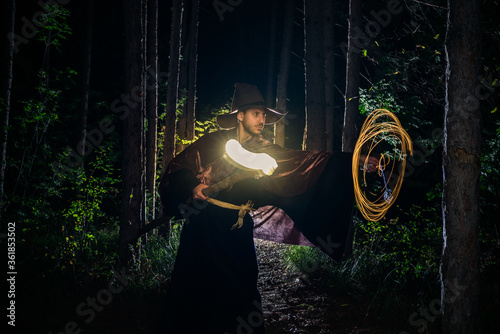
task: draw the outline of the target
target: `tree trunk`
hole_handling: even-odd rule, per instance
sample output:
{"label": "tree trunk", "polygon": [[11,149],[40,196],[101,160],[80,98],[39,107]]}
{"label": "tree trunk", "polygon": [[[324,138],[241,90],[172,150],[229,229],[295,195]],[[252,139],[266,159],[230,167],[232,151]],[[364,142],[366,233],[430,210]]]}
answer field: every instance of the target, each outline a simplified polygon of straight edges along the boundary
{"label": "tree trunk", "polygon": [[[176,126],[176,134],[179,139],[184,140],[186,139],[187,111],[187,94],[189,63],[188,59],[190,50],[189,31],[188,27],[190,18],[191,0],[183,0],[183,16],[181,30],[181,38],[180,42],[181,58],[179,65],[178,86],[178,105],[179,111],[177,115]],[[175,152],[178,153],[184,149],[185,145],[178,140],[176,140],[175,147]]]}
{"label": "tree trunk", "polygon": [[[80,113],[80,130],[81,128],[80,141],[81,143],[85,144],[87,131],[87,121],[89,105],[89,86],[90,82],[91,62],[92,43],[93,23],[93,8],[94,2],[93,0],[89,0],[87,4],[87,19],[85,49],[84,64],[82,80],[82,99]],[[82,158],[81,163],[82,168],[84,167],[84,163]]]}
{"label": "tree trunk", "polygon": [[[287,89],[289,73],[290,63],[291,47],[293,27],[293,23],[295,4],[295,0],[287,0],[286,4],[285,15],[283,41],[281,55],[280,68],[278,78],[276,100],[276,107],[279,112],[286,113],[287,111]],[[274,125],[274,143],[284,147],[285,145],[285,116]]]}
{"label": "tree trunk", "polygon": [[148,70],[146,75],[148,79],[146,82],[147,87],[146,94],[146,110],[147,124],[146,147],[146,188],[151,197],[151,202],[149,216],[151,220],[155,219],[155,212],[156,202],[155,191],[156,169],[157,147],[157,128],[158,106],[158,0],[148,0],[147,11],[147,66]]}
{"label": "tree trunk", "polygon": [[441,282],[441,306],[443,333],[480,333],[479,315],[479,214],[479,190],[481,143],[481,119],[479,99],[474,94],[479,83],[481,30],[480,23],[480,4],[478,0],[448,0],[448,9],[447,33],[445,47],[447,61],[443,167],[443,230],[444,244],[440,268]]}
{"label": "tree trunk", "polygon": [[325,63],[324,50],[324,43],[323,4],[323,0],[306,0],[304,3],[304,34],[305,54],[304,58],[305,74],[305,103],[306,115],[303,145],[303,150],[316,150],[321,151],[326,150],[326,129],[325,98],[324,67]]}
{"label": "tree trunk", "polygon": [[[345,98],[344,121],[342,136],[342,152],[353,152],[357,138],[356,123],[359,112],[359,83],[361,59],[360,56],[360,51],[355,45],[356,35],[356,31],[360,31],[362,16],[362,0],[350,0],[349,5],[349,21],[348,40],[346,66],[346,83]],[[352,246],[354,237],[354,228],[352,220],[349,231],[344,252],[344,256],[347,258],[351,257],[353,252]]]}
{"label": "tree trunk", "polygon": [[[180,110],[177,122],[177,135],[180,139],[190,141],[194,140],[195,117],[196,83],[197,61],[198,18],[199,6],[199,0],[185,0],[182,28],[181,48],[183,60],[180,62],[179,79],[179,98],[184,102],[179,106]],[[176,146],[176,153],[182,151],[187,145],[177,141]]]}
{"label": "tree trunk", "polygon": [[142,37],[142,0],[125,0],[124,5],[124,31],[125,35],[124,70],[124,86],[125,94],[130,96],[133,102],[130,106],[128,115],[123,119],[122,158],[122,211],[120,219],[119,248],[120,263],[119,268],[129,268],[132,252],[130,248],[133,244],[139,230],[144,222],[144,202],[145,181],[144,177],[143,132],[144,127],[143,108],[143,79],[142,66],[143,62]]}
{"label": "tree trunk", "polygon": [[178,96],[180,49],[180,43],[182,30],[181,26],[182,22],[183,11],[182,0],[174,0],[172,6],[172,18],[170,44],[170,57],[168,71],[167,99],[166,106],[164,149],[162,163],[162,172],[164,172],[168,164],[174,156],[175,152],[176,115],[176,109]]}
{"label": "tree trunk", "polygon": [[362,11],[362,0],[350,0],[349,5],[349,20],[348,43],[346,65],[346,80],[345,101],[344,122],[342,140],[342,152],[353,152],[357,138],[356,123],[359,113],[359,83],[361,59],[360,56],[360,51],[355,45],[357,35],[356,31],[361,31]]}
{"label": "tree trunk", "polygon": [[334,118],[334,95],[335,91],[334,82],[334,29],[333,6],[333,1],[325,1],[324,4],[323,14],[324,26],[324,41],[325,67],[324,71],[325,75],[325,100],[326,134],[327,145],[326,146],[327,150],[333,152],[334,142],[333,124]]}
{"label": "tree trunk", "polygon": [[188,58],[189,65],[188,76],[186,118],[186,139],[190,141],[194,140],[195,132],[196,110],[195,106],[196,102],[197,65],[198,61],[198,38],[199,16],[199,0],[192,0],[190,24],[189,27],[189,42],[190,46]]}
{"label": "tree trunk", "polygon": [[271,25],[269,33],[269,44],[268,67],[268,72],[266,88],[266,105],[270,107],[275,108],[276,101],[274,97],[274,82],[275,82],[274,78],[275,72],[274,68],[276,47],[276,25],[277,5],[274,1],[272,5],[272,10]]}
{"label": "tree trunk", "polygon": [[13,78],[13,70],[15,42],[15,22],[16,4],[16,0],[12,0],[11,17],[11,28],[10,32],[11,36],[9,46],[9,60],[7,84],[6,101],[6,109],[3,121],[3,134],[1,150],[1,157],[0,180],[0,218],[4,202],[4,195],[5,175],[7,163],[7,147],[8,139],[9,119],[11,107],[11,98]]}

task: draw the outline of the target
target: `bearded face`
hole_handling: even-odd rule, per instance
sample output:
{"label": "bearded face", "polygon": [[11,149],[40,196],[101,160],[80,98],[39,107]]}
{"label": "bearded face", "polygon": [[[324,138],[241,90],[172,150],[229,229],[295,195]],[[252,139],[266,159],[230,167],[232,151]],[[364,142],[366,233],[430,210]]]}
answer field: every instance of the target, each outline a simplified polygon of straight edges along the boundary
{"label": "bearded face", "polygon": [[264,110],[256,108],[251,108],[246,110],[239,113],[238,118],[240,122],[240,130],[245,137],[247,136],[260,135],[264,127],[265,119],[266,115]]}

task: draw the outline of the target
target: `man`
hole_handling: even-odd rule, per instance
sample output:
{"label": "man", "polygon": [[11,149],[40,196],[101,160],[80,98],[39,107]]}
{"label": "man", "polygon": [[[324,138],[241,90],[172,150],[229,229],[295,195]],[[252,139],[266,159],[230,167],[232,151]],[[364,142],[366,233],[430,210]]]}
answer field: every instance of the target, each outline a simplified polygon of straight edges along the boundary
{"label": "man", "polygon": [[[264,125],[276,122],[284,115],[265,106],[264,100],[256,86],[236,83],[231,113],[218,116],[217,122],[223,130],[205,135],[174,158],[162,178],[159,190],[163,206],[168,213],[176,212],[179,217],[185,218],[179,249],[168,293],[162,329],[163,333],[211,333],[215,334],[238,333],[264,333],[264,323],[257,284],[257,263],[253,241],[254,237],[286,243],[316,245],[336,261],[341,258],[350,220],[354,196],[351,173],[352,155],[344,153],[312,152],[285,149],[266,140],[261,135]],[[276,159],[278,167],[272,176],[245,180],[217,194],[217,199],[238,205],[252,200],[258,210],[244,216],[244,222],[241,228],[232,229],[237,217],[235,211],[207,203],[202,190],[240,170],[224,157],[224,145],[230,139],[237,139],[245,149],[257,153],[266,153]],[[378,161],[375,157],[368,161],[370,171],[375,171]]]}

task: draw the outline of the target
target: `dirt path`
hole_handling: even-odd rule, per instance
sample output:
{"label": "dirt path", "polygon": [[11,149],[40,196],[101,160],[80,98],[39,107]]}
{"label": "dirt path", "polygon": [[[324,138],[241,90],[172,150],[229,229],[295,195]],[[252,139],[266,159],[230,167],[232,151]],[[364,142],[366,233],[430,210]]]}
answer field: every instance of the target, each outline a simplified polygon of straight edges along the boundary
{"label": "dirt path", "polygon": [[332,334],[391,333],[387,328],[381,328],[380,323],[373,314],[367,314],[368,300],[358,300],[346,293],[342,294],[336,294],[322,283],[320,278],[308,277],[291,269],[287,269],[283,260],[283,252],[287,245],[259,240],[255,240],[256,249],[259,263],[259,279],[258,284],[261,294],[267,334],[283,334],[287,333],[304,334]]}
{"label": "dirt path", "polygon": [[328,311],[329,299],[326,292],[321,287],[320,282],[312,280],[297,272],[287,269],[283,261],[283,250],[288,246],[260,240],[255,241],[259,264],[259,279],[258,283],[262,298],[262,302],[266,324],[266,330],[269,334],[280,333],[316,333],[321,334],[332,333],[331,323],[329,323]]}

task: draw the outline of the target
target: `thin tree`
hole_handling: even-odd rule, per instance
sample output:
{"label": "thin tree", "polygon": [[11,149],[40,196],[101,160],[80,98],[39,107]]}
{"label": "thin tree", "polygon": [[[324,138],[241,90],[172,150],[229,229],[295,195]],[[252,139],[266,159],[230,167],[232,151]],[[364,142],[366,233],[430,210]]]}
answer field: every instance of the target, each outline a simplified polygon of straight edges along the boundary
{"label": "thin tree", "polygon": [[[185,0],[184,7],[181,44],[182,60],[180,63],[179,78],[179,97],[182,101],[179,107],[180,111],[178,116],[177,125],[177,135],[181,140],[191,141],[194,139],[195,119],[196,84],[197,64],[197,50],[199,0]],[[176,144],[176,153],[184,150],[185,144],[178,142]]]}
{"label": "thin tree", "polygon": [[275,79],[274,75],[275,69],[274,70],[275,64],[276,42],[276,24],[277,6],[277,2],[272,2],[271,20],[269,32],[269,44],[268,67],[268,71],[266,87],[266,104],[273,107],[276,102],[274,98],[274,85]]}
{"label": "thin tree", "polygon": [[360,29],[362,17],[362,0],[349,0],[349,16],[348,39],[346,66],[346,81],[345,98],[344,121],[342,140],[342,152],[353,152],[357,138],[356,123],[359,113],[359,84],[361,60],[360,51],[355,45],[356,38],[358,38],[357,33]]}
{"label": "thin tree", "polygon": [[[81,143],[85,143],[86,139],[87,131],[87,123],[89,104],[90,75],[91,71],[92,40],[93,26],[93,9],[94,1],[90,0],[87,3],[87,10],[86,37],[85,42],[84,63],[82,81],[82,89],[81,94],[82,98],[80,110],[80,130],[81,128],[80,141]],[[83,167],[83,158],[81,164]]]}
{"label": "thin tree", "polygon": [[168,164],[174,156],[175,150],[176,116],[176,111],[178,96],[180,51],[180,44],[182,29],[183,5],[181,0],[173,0],[172,7],[172,17],[170,43],[170,56],[168,70],[168,75],[167,98],[166,107],[164,149],[162,161],[162,171],[164,172]]}
{"label": "thin tree", "polygon": [[[141,60],[142,100],[142,120],[143,128],[141,132],[141,137],[143,156],[142,165],[143,163],[143,190],[142,194],[143,198],[141,211],[144,213],[141,224],[141,227],[145,225],[148,221],[148,217],[147,188],[146,178],[147,170],[147,116],[148,97],[147,93],[148,89],[148,81],[149,79],[147,74],[148,68],[148,44],[149,40],[148,31],[148,0],[141,0],[141,34],[142,38],[141,47],[141,51],[142,55]],[[139,257],[142,250],[142,247],[138,247]],[[146,242],[148,238],[144,237],[140,242]],[[154,212],[154,207],[150,209]]]}
{"label": "thin tree", "polygon": [[[276,106],[277,110],[283,113],[287,113],[287,90],[289,73],[292,37],[293,29],[293,24],[295,4],[295,0],[287,0],[286,4],[284,25],[283,42],[281,52],[280,71],[279,69],[276,98]],[[285,116],[280,121],[276,122],[274,128],[274,143],[284,147],[285,145]]]}
{"label": "thin tree", "polygon": [[324,68],[325,63],[324,50],[324,41],[323,37],[324,33],[323,14],[323,0],[308,0],[304,2],[304,35],[305,53],[304,57],[305,77],[305,92],[306,100],[305,104],[306,114],[305,128],[302,146],[304,150],[326,150],[326,128],[325,99]]}
{"label": "thin tree", "polygon": [[[355,42],[358,37],[356,32],[360,29],[362,17],[362,0],[349,0],[349,7],[348,42],[346,56],[346,82],[344,112],[344,122],[342,134],[342,152],[353,152],[357,138],[356,123],[359,112],[359,82],[361,61],[360,50],[355,46]],[[353,221],[351,225],[348,235],[344,253],[346,258],[351,257],[353,251],[352,247],[354,235]]]}
{"label": "thin tree", "polygon": [[196,85],[198,73],[198,38],[199,24],[200,0],[192,0],[191,15],[189,30],[190,47],[189,52],[188,90],[187,99],[186,136],[186,140],[193,140],[195,134],[196,110]]}
{"label": "thin tree", "polygon": [[188,73],[187,99],[186,128],[186,139],[190,141],[194,139],[195,133],[196,109],[196,100],[197,78],[198,50],[199,13],[199,0],[192,0],[189,32],[189,41],[190,47],[188,57],[189,66]]}
{"label": "thin tree", "polygon": [[188,87],[189,54],[190,50],[189,33],[188,27],[190,18],[191,0],[183,0],[183,14],[181,32],[180,49],[181,53],[179,65],[178,84],[178,92],[177,101],[178,108],[176,120],[176,137],[177,138],[175,145],[175,154],[182,151],[186,145],[182,142],[186,139],[187,111],[187,93]]}
{"label": "thin tree", "polygon": [[189,140],[193,140],[195,135],[196,109],[196,87],[198,72],[198,38],[199,24],[200,0],[193,0],[193,6],[191,10],[191,18],[190,33],[191,47],[189,51],[189,70],[188,75],[189,77],[187,101],[188,105],[186,138]]}
{"label": "thin tree", "polygon": [[124,5],[124,33],[125,37],[124,54],[124,89],[134,102],[129,108],[129,112],[123,120],[122,153],[122,207],[120,219],[119,246],[119,269],[128,268],[132,255],[131,249],[139,230],[144,223],[145,216],[144,209],[145,180],[144,161],[144,133],[143,100],[142,96],[144,91],[143,83],[144,83],[142,68],[143,60],[142,37],[142,16],[143,0],[125,0]]}
{"label": "thin tree", "polygon": [[148,71],[147,69],[146,111],[147,124],[146,143],[146,188],[151,197],[151,208],[149,211],[149,218],[155,219],[155,185],[156,175],[157,143],[158,109],[158,0],[147,0],[147,47],[146,56]]}
{"label": "thin tree", "polygon": [[16,2],[15,0],[12,0],[11,5],[11,25],[9,49],[9,60],[7,84],[6,101],[6,105],[4,118],[3,123],[3,134],[1,150],[1,157],[0,180],[0,218],[4,202],[4,194],[5,175],[7,163],[6,159],[7,157],[7,149],[8,137],[9,121],[11,106],[11,100],[13,77],[13,72],[15,41],[15,24]]}
{"label": "thin tree", "polygon": [[327,143],[326,147],[328,151],[332,152],[334,147],[334,135],[333,131],[334,113],[334,67],[334,29],[333,6],[333,1],[325,1],[324,4],[323,14],[324,26],[324,43],[325,65],[325,107],[326,137]]}
{"label": "thin tree", "polygon": [[479,83],[481,34],[480,17],[480,0],[448,0],[447,30],[445,48],[447,62],[443,165],[443,231],[444,243],[440,269],[441,281],[441,306],[443,333],[449,334],[472,333],[479,333],[479,271],[480,267],[479,254],[479,188],[482,128],[479,99],[474,94]]}

